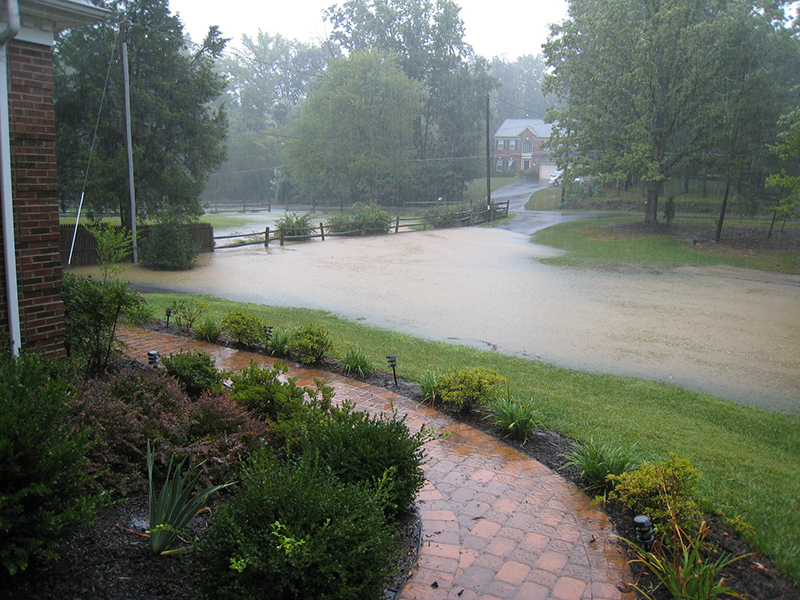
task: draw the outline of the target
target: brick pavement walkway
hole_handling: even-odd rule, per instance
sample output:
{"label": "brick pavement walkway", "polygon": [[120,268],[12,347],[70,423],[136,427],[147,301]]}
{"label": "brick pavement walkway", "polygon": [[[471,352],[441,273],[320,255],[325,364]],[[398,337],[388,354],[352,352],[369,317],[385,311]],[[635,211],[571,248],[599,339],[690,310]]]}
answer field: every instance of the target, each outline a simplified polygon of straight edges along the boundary
{"label": "brick pavement walkway", "polygon": [[[335,389],[337,400],[350,399],[361,409],[379,413],[393,408],[407,415],[407,424],[413,429],[425,424],[452,435],[426,445],[427,462],[424,467],[427,481],[418,498],[423,525],[423,540],[417,567],[400,595],[400,600],[583,600],[632,600],[635,595],[619,590],[630,577],[621,548],[615,544],[610,522],[602,511],[570,483],[546,467],[491,436],[390,391],[332,373],[290,366],[289,376],[298,378],[298,385],[313,386],[315,377]],[[155,349],[162,355],[193,349],[208,351],[221,369],[236,370],[248,366],[253,359],[264,366],[274,363],[276,359],[190,339],[137,329],[122,329],[118,337],[128,345],[127,355],[145,361],[147,352]]]}

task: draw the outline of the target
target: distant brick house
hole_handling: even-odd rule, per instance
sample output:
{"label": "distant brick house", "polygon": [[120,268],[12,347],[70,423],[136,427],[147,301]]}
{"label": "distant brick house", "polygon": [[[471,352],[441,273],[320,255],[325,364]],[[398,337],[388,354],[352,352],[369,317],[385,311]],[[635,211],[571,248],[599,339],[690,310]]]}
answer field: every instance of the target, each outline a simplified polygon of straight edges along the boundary
{"label": "distant brick house", "polygon": [[22,348],[58,356],[64,355],[64,316],[61,298],[62,268],[59,252],[59,226],[55,148],[55,116],[53,102],[53,48],[55,34],[65,29],[101,21],[110,14],[107,10],[98,8],[88,0],[0,0],[0,188],[3,227],[0,235],[0,344],[15,354]]}
{"label": "distant brick house", "polygon": [[494,168],[495,172],[520,171],[537,175],[540,179],[549,178],[550,174],[557,169],[555,162],[549,158],[549,150],[543,146],[549,141],[552,125],[546,123],[540,119],[506,119],[494,135]]}

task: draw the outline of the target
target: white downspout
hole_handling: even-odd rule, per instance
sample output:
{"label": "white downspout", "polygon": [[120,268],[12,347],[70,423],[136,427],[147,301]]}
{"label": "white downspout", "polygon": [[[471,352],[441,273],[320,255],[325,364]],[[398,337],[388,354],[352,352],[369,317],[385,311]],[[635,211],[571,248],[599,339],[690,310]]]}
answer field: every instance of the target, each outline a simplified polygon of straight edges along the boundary
{"label": "white downspout", "polygon": [[7,45],[20,31],[20,17],[18,0],[6,0],[7,14],[7,26],[0,34],[0,201],[2,205],[3,248],[5,261],[7,304],[11,354],[18,357],[21,344],[21,332],[19,306],[13,207],[13,196],[11,168],[9,96],[8,81],[8,62]]}

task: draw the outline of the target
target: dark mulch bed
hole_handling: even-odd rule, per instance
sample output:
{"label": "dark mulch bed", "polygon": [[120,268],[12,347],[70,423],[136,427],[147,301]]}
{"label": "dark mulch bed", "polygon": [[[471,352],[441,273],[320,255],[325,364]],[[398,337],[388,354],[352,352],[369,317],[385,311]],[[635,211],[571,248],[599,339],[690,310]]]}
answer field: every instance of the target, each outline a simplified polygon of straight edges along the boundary
{"label": "dark mulch bed", "polygon": [[[146,527],[147,513],[147,498],[144,492],[104,510],[95,523],[76,533],[58,548],[60,559],[34,565],[11,585],[0,577],[0,599],[29,600],[129,600],[133,598],[153,600],[177,600],[189,598],[198,576],[192,565],[192,555],[161,557],[150,554],[146,538],[141,535]],[[780,576],[771,562],[757,553],[730,566],[724,574],[729,585],[744,597],[754,600],[800,600],[800,591]],[[573,447],[574,441],[551,431],[539,431],[524,445],[506,440],[511,445],[573,481],[581,488],[586,487],[574,469],[566,467],[565,453]],[[400,589],[415,563],[421,536],[419,514],[413,510],[401,524],[402,556],[397,576],[388,584],[387,593],[392,594]],[[709,539],[721,550],[732,555],[744,555],[753,551],[715,518],[709,518],[711,528]],[[396,387],[391,374],[377,373],[366,379],[369,384],[388,389],[419,402],[422,398],[417,385],[401,380]],[[631,513],[617,503],[606,503],[603,507],[621,538],[635,539]],[[194,520],[191,525],[192,535],[201,535],[214,517],[210,510]],[[482,420],[451,415],[479,429],[491,432]],[[653,580],[634,566],[634,573],[644,588]],[[341,365],[329,361],[323,367],[334,372],[341,372]],[[657,600],[668,600],[669,596],[658,591],[652,596]],[[165,331],[164,323],[158,323],[152,329]]]}

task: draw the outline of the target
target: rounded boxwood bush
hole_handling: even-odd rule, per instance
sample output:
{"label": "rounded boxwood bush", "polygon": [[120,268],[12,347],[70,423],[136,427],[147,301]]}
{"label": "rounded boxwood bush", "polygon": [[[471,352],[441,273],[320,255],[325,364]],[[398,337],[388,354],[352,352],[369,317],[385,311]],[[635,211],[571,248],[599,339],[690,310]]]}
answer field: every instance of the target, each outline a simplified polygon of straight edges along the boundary
{"label": "rounded boxwood bush", "polygon": [[287,350],[292,358],[304,365],[312,365],[321,363],[324,358],[333,348],[333,342],[330,331],[326,327],[314,324],[294,328],[290,333],[287,345]]}
{"label": "rounded boxwood bush", "polygon": [[343,409],[333,411],[331,418],[311,423],[301,444],[306,453],[317,454],[339,479],[347,483],[364,483],[375,489],[387,515],[391,518],[406,512],[424,483],[425,477],[422,468],[425,459],[423,446],[431,438],[427,429],[412,435],[405,422],[405,417],[397,419],[397,415],[372,417],[368,413],[352,411],[347,403]]}
{"label": "rounded boxwood bush", "polygon": [[387,525],[380,507],[371,493],[364,486],[343,484],[313,456],[305,456],[295,464],[280,464],[267,450],[253,454],[245,469],[235,497],[218,512],[210,529],[203,537],[196,558],[203,575],[201,584],[206,597],[223,600],[245,598],[342,600],[381,599],[387,578],[397,557],[397,537]]}

